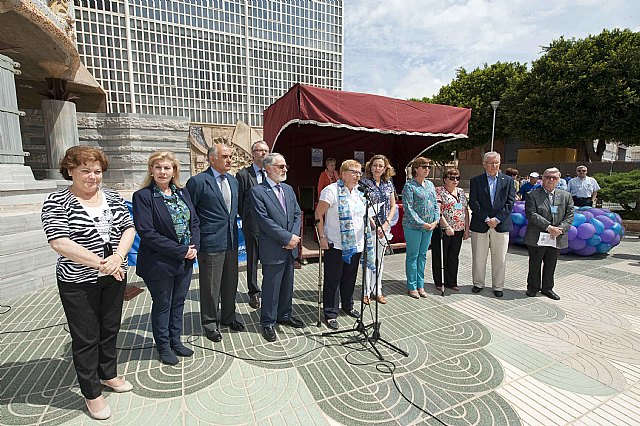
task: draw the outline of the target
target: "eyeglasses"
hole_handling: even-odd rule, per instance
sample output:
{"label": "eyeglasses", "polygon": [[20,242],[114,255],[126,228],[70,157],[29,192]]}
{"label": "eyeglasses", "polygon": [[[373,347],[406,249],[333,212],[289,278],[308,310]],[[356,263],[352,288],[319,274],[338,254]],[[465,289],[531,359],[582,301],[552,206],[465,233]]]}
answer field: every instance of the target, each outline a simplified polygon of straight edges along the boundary
{"label": "eyeglasses", "polygon": [[419,167],[420,168],[425,169],[429,169],[432,167],[429,165],[421,165],[417,167]]}
{"label": "eyeglasses", "polygon": [[460,180],[460,176],[450,176],[446,178],[450,179],[448,180],[452,180],[459,181]]}
{"label": "eyeglasses", "polygon": [[276,167],[280,169],[281,170],[288,169],[290,168],[289,165],[285,164],[283,165],[273,165],[273,167]]}
{"label": "eyeglasses", "polygon": [[362,171],[358,170],[353,170],[347,169],[349,170],[345,170],[347,171],[354,175],[362,175]]}
{"label": "eyeglasses", "polygon": [[500,164],[500,162],[483,162],[486,164],[493,166],[499,166]]}
{"label": "eyeglasses", "polygon": [[586,173],[588,171],[585,169],[580,169],[582,170],[577,170],[578,173],[584,173],[582,172]]}

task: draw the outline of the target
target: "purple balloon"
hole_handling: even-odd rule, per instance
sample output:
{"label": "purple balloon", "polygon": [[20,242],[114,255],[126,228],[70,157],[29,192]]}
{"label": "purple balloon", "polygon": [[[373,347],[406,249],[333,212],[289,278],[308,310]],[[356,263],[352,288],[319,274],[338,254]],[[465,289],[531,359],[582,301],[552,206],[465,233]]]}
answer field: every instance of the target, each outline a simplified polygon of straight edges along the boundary
{"label": "purple balloon", "polygon": [[513,211],[515,213],[520,213],[524,214],[525,210],[525,205],[520,203],[521,204],[516,203],[514,206]]}
{"label": "purple balloon", "polygon": [[590,221],[594,216],[590,211],[584,210],[586,211],[581,211],[581,215],[582,214],[586,217],[587,221]]}
{"label": "purple balloon", "polygon": [[620,224],[622,224],[622,219],[620,215],[616,213],[615,212],[616,221]]}
{"label": "purple balloon", "polygon": [[611,229],[605,229],[600,235],[601,241],[604,243],[611,243],[616,236],[616,233]]}
{"label": "purple balloon", "polygon": [[580,250],[576,250],[575,253],[581,256],[589,256],[593,255],[596,251],[596,247],[586,245],[588,246],[586,246]]}
{"label": "purple balloon", "polygon": [[596,229],[593,224],[589,223],[584,223],[577,228],[578,232],[578,237],[581,239],[585,240],[592,237],[596,231]]}
{"label": "purple balloon", "polygon": [[605,229],[608,229],[612,227],[614,223],[614,221],[606,215],[600,215],[595,218],[596,219],[598,220],[604,225]]}
{"label": "purple balloon", "polygon": [[605,213],[603,211],[602,209],[594,208],[593,208],[589,210],[590,213],[594,215],[594,217],[596,217]]}
{"label": "purple balloon", "polygon": [[585,240],[578,238],[573,239],[575,240],[569,241],[569,247],[575,251],[583,249],[587,245]]}
{"label": "purple balloon", "polygon": [[612,241],[610,243],[611,247],[617,246],[620,243],[621,237],[620,235],[616,235]]}
{"label": "purple balloon", "polygon": [[577,237],[578,232],[576,227],[572,225],[568,230],[567,232],[568,240],[571,241]]}
{"label": "purple balloon", "polygon": [[525,225],[521,227],[518,236],[524,238],[527,229],[527,225]]}

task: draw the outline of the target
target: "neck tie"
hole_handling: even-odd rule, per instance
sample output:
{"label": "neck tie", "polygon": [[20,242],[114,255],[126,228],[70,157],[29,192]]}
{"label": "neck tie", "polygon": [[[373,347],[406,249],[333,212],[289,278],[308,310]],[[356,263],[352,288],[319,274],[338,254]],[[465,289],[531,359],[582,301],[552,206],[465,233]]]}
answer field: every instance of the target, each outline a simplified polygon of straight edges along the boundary
{"label": "neck tie", "polygon": [[226,207],[228,212],[232,211],[231,210],[231,192],[230,187],[225,175],[220,175],[220,184],[221,190]]}
{"label": "neck tie", "polygon": [[265,178],[264,171],[265,170],[261,169],[259,171],[260,180],[259,183],[260,183],[264,182]]}
{"label": "neck tie", "polygon": [[282,188],[280,184],[276,185],[275,186],[277,196],[285,214],[287,213],[286,207],[284,193]]}

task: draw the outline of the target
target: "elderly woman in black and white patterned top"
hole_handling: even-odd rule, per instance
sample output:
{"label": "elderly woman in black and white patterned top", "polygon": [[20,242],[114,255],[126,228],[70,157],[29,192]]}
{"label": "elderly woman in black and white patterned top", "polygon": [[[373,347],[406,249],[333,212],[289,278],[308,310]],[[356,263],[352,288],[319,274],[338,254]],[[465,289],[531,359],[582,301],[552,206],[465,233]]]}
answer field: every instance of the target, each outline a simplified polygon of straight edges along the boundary
{"label": "elderly woman in black and white patterned top", "polygon": [[125,259],[134,239],[135,233],[134,226],[124,201],[118,193],[101,187],[103,172],[107,170],[108,160],[100,149],[88,146],[76,146],[67,150],[60,166],[60,171],[64,178],[73,182],[70,187],[51,193],[44,202],[41,216],[44,230],[50,245],[59,255],[56,271],[59,292],[72,340],[73,359],[80,387],[90,414],[93,418],[102,420],[110,417],[111,411],[101,392],[103,384],[116,392],[126,392],[132,390],[132,384],[117,375],[117,363],[116,340],[120,326],[126,281]]}

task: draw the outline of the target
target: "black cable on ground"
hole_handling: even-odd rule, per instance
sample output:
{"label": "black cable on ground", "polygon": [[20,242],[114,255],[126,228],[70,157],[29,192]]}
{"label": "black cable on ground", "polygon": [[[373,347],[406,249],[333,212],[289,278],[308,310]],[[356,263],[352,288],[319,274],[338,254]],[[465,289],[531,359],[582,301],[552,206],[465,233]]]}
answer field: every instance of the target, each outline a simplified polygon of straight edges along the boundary
{"label": "black cable on ground", "polygon": [[5,308],[7,309],[1,312],[0,311],[0,315],[6,314],[7,313],[11,310],[11,306],[9,305],[4,305],[0,304],[0,308]]}

